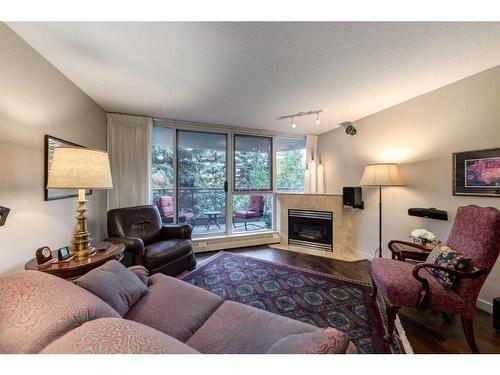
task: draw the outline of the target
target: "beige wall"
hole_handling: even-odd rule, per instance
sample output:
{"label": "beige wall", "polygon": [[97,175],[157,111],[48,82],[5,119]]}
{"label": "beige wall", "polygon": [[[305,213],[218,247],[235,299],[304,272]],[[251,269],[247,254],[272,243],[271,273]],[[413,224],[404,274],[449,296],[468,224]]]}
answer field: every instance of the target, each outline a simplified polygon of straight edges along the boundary
{"label": "beige wall", "polygon": [[[355,137],[346,135],[343,129],[336,129],[319,136],[319,148],[325,168],[326,180],[326,192],[331,193],[342,193],[342,186],[358,186],[365,164],[377,162],[401,162],[401,173],[407,185],[403,187],[388,187],[383,189],[383,240],[385,244],[391,239],[407,239],[410,231],[416,228],[426,228],[437,234],[441,240],[445,240],[452,224],[456,209],[460,206],[471,204],[500,208],[500,198],[452,196],[452,152],[500,147],[500,70],[499,66],[369,116],[355,122],[358,133]],[[367,257],[372,256],[377,246],[378,238],[378,187],[363,187],[363,196],[366,209],[354,211],[353,226],[354,247]],[[492,298],[500,296],[500,261],[497,264],[482,290],[480,306],[489,310]],[[448,222],[415,218],[406,214],[409,207],[435,207],[447,210],[450,217]]]}
{"label": "beige wall", "polygon": [[[36,248],[47,244],[53,249],[68,245],[73,233],[76,202],[74,198],[45,202],[43,198],[44,168],[44,135],[48,134],[90,147],[106,149],[106,121],[104,111],[93,101],[4,24],[0,24],[0,205],[11,209],[6,225],[0,228],[0,275],[22,269],[26,261],[34,256]],[[102,238],[105,234],[106,194],[101,191],[89,196],[89,226],[95,238]]]}

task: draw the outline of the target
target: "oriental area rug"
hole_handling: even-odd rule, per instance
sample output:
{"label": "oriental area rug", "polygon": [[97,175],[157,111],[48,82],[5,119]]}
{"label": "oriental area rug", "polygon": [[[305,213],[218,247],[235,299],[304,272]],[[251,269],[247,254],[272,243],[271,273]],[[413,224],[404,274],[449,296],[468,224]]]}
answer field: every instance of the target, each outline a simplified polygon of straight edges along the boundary
{"label": "oriental area rug", "polygon": [[195,270],[182,277],[184,281],[208,290],[227,300],[231,300],[252,306],[323,328],[333,327],[347,333],[356,346],[359,353],[413,353],[398,318],[396,322],[396,330],[392,344],[388,344],[382,339],[387,325],[384,302],[380,297],[373,301],[370,295],[372,289],[371,284],[305,269],[227,252],[221,252],[208,259]]}

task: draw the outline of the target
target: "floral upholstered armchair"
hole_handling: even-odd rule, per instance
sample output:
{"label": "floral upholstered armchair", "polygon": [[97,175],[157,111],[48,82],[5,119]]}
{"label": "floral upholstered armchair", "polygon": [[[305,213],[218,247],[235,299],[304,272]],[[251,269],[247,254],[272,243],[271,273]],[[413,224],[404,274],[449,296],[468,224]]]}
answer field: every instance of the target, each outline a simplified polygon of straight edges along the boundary
{"label": "floral upholstered armchair", "polygon": [[[392,340],[396,315],[400,307],[415,307],[421,310],[429,309],[447,314],[457,314],[461,316],[463,328],[467,342],[472,352],[479,353],[474,337],[473,324],[476,303],[480,290],[497,259],[500,251],[500,211],[491,207],[485,208],[472,205],[459,208],[451,231],[445,245],[469,259],[465,269],[459,270],[453,267],[440,265],[428,260],[416,265],[404,262],[393,247],[390,247],[394,259],[376,258],[372,261],[371,270],[374,290],[373,297],[375,298],[379,289],[385,301],[388,320],[388,331],[384,339],[388,341]],[[452,288],[446,288],[435,276],[437,272],[445,272],[454,279],[455,283]],[[421,257],[421,251],[417,250],[417,254]],[[406,258],[410,258],[407,253]]]}

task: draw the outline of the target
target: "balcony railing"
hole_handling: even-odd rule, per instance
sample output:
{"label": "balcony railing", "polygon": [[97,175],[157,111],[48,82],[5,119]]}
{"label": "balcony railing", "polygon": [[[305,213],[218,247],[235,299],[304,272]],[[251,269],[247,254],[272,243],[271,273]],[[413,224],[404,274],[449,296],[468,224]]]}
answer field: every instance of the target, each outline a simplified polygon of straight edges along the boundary
{"label": "balcony railing", "polygon": [[[225,190],[222,188],[182,188],[177,191],[178,205],[178,212],[192,212],[197,217],[204,217],[204,212],[211,211],[217,211],[221,212],[220,218],[225,218],[225,207],[226,203],[225,198]],[[153,188],[153,195],[152,197],[153,203],[157,204],[158,198],[161,196],[172,196],[173,192],[173,189],[157,189]]]}
{"label": "balcony railing", "polygon": [[[189,222],[197,227],[206,225],[208,221],[208,217],[207,212],[212,211],[220,212],[217,218],[219,224],[224,224],[226,221],[226,191],[222,188],[180,188],[177,193],[178,203],[178,213],[192,213],[195,219]],[[258,218],[254,221],[262,221],[263,225],[271,229],[272,201],[267,193],[262,195],[267,196],[263,217]],[[233,195],[232,210],[247,210],[249,203],[250,193],[243,195]],[[168,196],[173,197],[173,188],[152,188],[152,203],[157,205],[159,197],[164,196]],[[242,221],[238,218],[237,222]]]}

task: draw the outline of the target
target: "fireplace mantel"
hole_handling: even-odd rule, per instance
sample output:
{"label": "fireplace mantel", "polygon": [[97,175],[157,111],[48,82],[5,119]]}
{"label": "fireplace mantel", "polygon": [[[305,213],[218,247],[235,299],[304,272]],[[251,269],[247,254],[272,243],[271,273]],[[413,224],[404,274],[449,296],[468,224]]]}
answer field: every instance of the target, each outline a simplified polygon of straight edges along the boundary
{"label": "fireplace mantel", "polygon": [[[288,250],[293,251],[352,261],[361,259],[355,253],[352,247],[352,208],[344,208],[342,195],[334,194],[315,194],[293,193],[276,193],[276,199],[277,205],[276,209],[277,217],[277,225],[280,236],[280,243],[277,247]],[[333,213],[333,231],[334,245],[333,252],[309,249],[308,248],[288,245],[288,209],[324,211],[329,211]]]}

